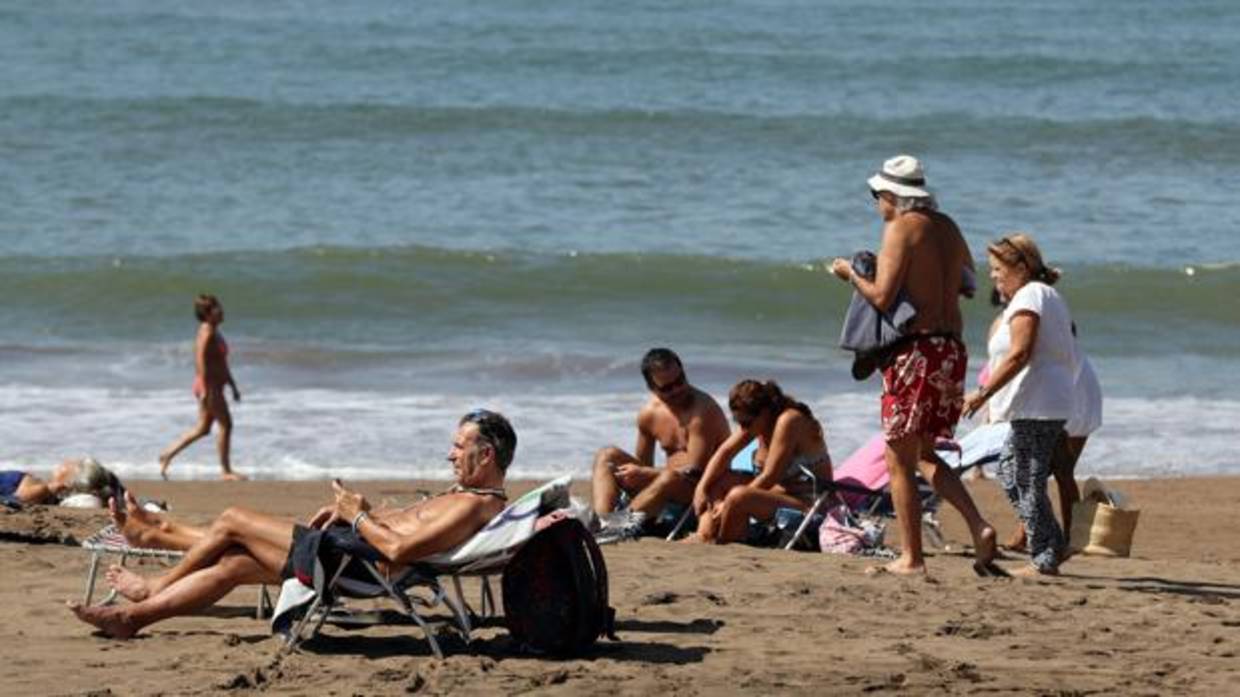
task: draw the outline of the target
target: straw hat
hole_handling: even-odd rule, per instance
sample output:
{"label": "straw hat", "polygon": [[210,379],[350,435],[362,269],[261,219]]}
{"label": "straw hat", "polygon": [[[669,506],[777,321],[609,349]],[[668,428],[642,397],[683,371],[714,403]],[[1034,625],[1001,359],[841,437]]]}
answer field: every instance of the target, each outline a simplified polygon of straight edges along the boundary
{"label": "straw hat", "polygon": [[884,162],[880,171],[867,180],[870,189],[877,192],[888,191],[898,196],[910,198],[924,198],[933,196],[925,186],[925,178],[922,166],[918,159],[909,155],[899,155]]}

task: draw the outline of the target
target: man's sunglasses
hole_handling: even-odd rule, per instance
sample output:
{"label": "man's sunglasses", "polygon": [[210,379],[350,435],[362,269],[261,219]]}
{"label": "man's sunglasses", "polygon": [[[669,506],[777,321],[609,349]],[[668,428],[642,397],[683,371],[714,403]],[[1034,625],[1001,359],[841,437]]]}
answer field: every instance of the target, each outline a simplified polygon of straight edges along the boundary
{"label": "man's sunglasses", "polygon": [[669,394],[683,387],[687,382],[683,371],[675,380],[663,385],[653,384],[654,391],[660,394]]}

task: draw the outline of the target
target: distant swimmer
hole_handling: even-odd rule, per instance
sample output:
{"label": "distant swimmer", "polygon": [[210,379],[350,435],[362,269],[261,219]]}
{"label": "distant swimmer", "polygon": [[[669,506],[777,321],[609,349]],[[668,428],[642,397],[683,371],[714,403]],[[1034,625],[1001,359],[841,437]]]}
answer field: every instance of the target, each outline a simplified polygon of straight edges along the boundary
{"label": "distant swimmer", "polygon": [[213,424],[219,424],[218,450],[221,467],[221,478],[227,480],[243,480],[244,476],[232,471],[230,460],[230,445],[233,423],[223,388],[230,387],[235,401],[241,402],[241,395],[229,367],[229,347],[219,328],[224,319],[224,311],[221,303],[213,294],[198,295],[194,302],[194,313],[200,323],[195,344],[195,375],[192,392],[198,404],[199,419],[195,425],[159,456],[160,474],[166,479],[173,458],[192,443],[209,434]]}

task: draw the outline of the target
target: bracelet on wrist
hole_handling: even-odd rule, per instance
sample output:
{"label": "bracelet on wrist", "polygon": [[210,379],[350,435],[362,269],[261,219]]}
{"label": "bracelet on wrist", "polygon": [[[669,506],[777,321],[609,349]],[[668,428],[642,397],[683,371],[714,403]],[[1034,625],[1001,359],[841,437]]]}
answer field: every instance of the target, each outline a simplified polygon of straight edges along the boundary
{"label": "bracelet on wrist", "polygon": [[358,528],[363,520],[369,518],[368,512],[364,511],[360,511],[353,519],[352,524],[352,528],[355,533],[358,532]]}

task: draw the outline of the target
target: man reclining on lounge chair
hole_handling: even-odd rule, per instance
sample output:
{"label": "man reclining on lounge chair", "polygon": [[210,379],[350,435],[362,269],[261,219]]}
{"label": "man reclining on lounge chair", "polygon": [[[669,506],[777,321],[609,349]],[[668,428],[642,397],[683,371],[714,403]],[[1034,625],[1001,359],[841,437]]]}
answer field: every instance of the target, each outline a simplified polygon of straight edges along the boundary
{"label": "man reclining on lounge chair", "polygon": [[[456,484],[443,494],[403,509],[372,513],[365,497],[334,482],[335,504],[319,510],[309,525],[320,528],[340,522],[350,525],[383,555],[385,572],[457,546],[481,530],[505,506],[504,475],[516,448],[516,435],[508,421],[498,413],[478,409],[461,418],[448,459],[453,463]],[[135,603],[123,606],[85,606],[74,601],[67,604],[77,617],[115,638],[128,638],[147,625],[168,618],[192,613],[217,601],[241,584],[280,584],[298,527],[294,522],[238,508],[227,509],[188,549],[182,561],[161,577],[144,578],[118,567],[108,572],[115,589]]]}

